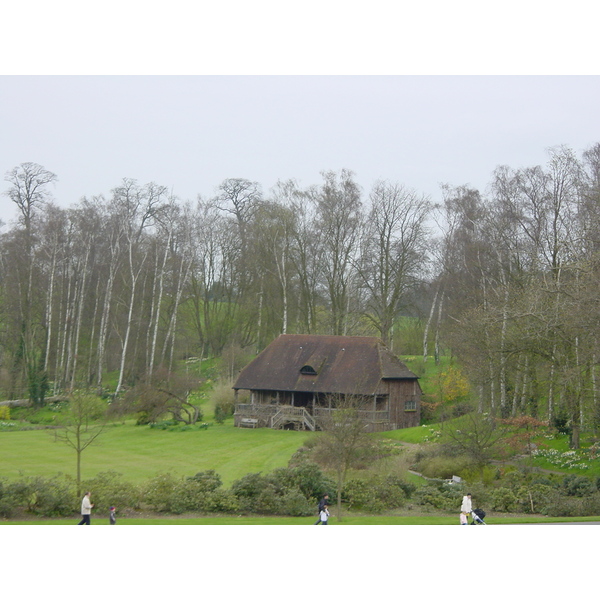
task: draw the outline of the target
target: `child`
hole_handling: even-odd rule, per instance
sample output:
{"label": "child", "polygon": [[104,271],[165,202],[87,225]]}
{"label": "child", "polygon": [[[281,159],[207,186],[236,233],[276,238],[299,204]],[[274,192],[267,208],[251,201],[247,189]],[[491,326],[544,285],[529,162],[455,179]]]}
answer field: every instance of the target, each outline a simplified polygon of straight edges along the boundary
{"label": "child", "polygon": [[115,525],[116,523],[116,510],[114,506],[112,507],[110,507],[109,518],[109,524],[111,525]]}
{"label": "child", "polygon": [[468,523],[468,513],[464,512],[461,512],[460,515],[460,524],[463,525],[467,525]]}
{"label": "child", "polygon": [[327,525],[328,523],[329,512],[326,504],[322,509],[320,513],[320,524]]}

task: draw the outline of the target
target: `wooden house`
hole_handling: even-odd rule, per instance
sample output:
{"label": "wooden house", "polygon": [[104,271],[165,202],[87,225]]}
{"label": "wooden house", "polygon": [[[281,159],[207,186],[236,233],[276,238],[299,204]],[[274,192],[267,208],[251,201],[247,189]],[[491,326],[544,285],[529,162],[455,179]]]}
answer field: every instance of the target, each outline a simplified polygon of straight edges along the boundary
{"label": "wooden house", "polygon": [[[417,377],[376,337],[362,337],[315,335],[281,335],[275,340],[241,371],[233,386],[236,396],[234,420],[237,427],[257,427],[319,429],[319,421],[335,410],[338,399],[351,398],[360,400],[360,415],[369,431],[383,431],[419,425],[421,390]],[[240,389],[250,391],[249,402],[242,404],[237,402]]]}

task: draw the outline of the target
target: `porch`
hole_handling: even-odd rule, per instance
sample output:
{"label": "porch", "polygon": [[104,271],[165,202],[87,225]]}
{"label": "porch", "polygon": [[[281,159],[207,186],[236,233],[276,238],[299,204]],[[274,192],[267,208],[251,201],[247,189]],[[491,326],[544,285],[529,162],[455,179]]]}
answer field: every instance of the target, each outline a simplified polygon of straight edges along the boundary
{"label": "porch", "polygon": [[[325,420],[340,409],[317,406],[300,407],[282,404],[236,404],[234,415],[234,426],[239,427],[251,426],[256,427],[267,427],[275,429],[298,429],[315,431],[321,428],[318,422]],[[392,430],[397,428],[396,424],[390,421],[390,410],[364,410],[357,410],[358,417],[363,421],[368,432],[375,432]]]}

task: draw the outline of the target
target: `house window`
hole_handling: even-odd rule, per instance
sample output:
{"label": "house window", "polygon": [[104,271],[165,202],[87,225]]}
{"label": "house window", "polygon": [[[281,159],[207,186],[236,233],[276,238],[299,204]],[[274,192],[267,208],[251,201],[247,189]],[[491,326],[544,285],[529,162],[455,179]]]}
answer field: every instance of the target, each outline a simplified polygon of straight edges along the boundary
{"label": "house window", "polygon": [[309,365],[305,365],[300,369],[300,373],[304,375],[317,375],[317,373],[313,367]]}
{"label": "house window", "polygon": [[416,401],[414,400],[407,400],[409,401],[405,401],[405,411],[416,411]]}

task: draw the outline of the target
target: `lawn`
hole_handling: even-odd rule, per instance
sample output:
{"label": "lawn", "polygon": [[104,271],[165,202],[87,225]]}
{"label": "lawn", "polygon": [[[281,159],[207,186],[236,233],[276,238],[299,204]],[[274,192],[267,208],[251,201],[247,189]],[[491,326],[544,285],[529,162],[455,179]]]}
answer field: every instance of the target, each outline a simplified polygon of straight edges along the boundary
{"label": "lawn", "polygon": [[[309,436],[311,432],[279,431],[266,428],[256,429],[242,429],[233,427],[233,421],[220,425],[214,424],[204,430],[173,432],[126,424],[113,425],[106,429],[97,442],[83,452],[82,467],[82,479],[91,478],[100,472],[111,470],[122,473],[125,480],[139,483],[163,472],[184,476],[191,476],[198,472],[213,469],[220,475],[225,486],[248,473],[269,471],[286,466],[290,458]],[[75,475],[75,451],[54,439],[52,430],[0,432],[0,477],[15,478],[23,476],[51,476],[61,473]]]}
{"label": "lawn", "polygon": [[[243,517],[233,516],[211,517],[170,517],[166,516],[151,518],[119,518],[117,524],[122,525],[314,525],[315,517]],[[454,515],[450,516],[441,514],[424,516],[344,515],[341,522],[333,515],[330,520],[330,525],[458,525],[458,518]],[[539,524],[589,522],[597,522],[599,517],[570,517],[559,518],[535,516],[497,516],[485,518],[488,525],[511,524]],[[53,519],[18,521],[0,521],[0,525],[73,525],[79,520],[79,516],[69,519]],[[108,525],[108,518],[92,518],[92,525]]]}

